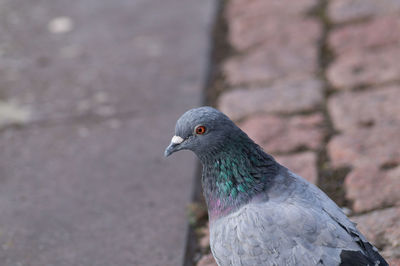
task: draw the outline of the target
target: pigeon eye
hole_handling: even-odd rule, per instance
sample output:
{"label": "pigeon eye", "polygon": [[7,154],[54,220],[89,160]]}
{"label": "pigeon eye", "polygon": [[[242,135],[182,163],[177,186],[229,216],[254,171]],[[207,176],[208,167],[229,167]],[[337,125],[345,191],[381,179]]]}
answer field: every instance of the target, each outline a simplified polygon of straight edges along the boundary
{"label": "pigeon eye", "polygon": [[206,131],[206,130],[205,126],[200,126],[202,125],[198,126],[195,128],[195,133],[199,135],[201,135],[205,133]]}

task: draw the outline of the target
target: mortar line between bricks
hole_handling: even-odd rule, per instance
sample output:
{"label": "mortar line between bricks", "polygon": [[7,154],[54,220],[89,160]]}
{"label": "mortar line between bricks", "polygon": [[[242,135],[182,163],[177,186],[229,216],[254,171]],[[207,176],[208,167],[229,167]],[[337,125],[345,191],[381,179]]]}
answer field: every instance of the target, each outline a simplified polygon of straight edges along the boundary
{"label": "mortar line between bricks", "polygon": [[377,211],[380,211],[396,207],[398,207],[398,205],[394,203],[392,204],[388,204],[384,205],[374,208],[363,211],[358,212],[353,214],[352,216],[356,216],[354,217],[360,216]]}
{"label": "mortar line between bricks", "polygon": [[380,88],[394,86],[399,85],[400,81],[400,79],[396,79],[388,81],[377,83],[379,84],[363,84],[354,86],[353,85],[351,89],[339,90],[334,90],[330,91],[330,95],[342,92],[359,92],[376,91],[377,86],[378,87]]}
{"label": "mortar line between bricks", "polygon": [[349,167],[345,167],[334,169],[330,168],[330,159],[327,150],[327,145],[332,138],[337,133],[332,122],[327,106],[328,100],[332,93],[332,88],[327,79],[326,74],[327,68],[333,58],[333,54],[328,47],[327,40],[332,27],[327,15],[327,11],[329,0],[320,0],[315,12],[316,19],[318,19],[322,27],[322,31],[318,47],[318,55],[319,77],[324,84],[323,89],[323,101],[321,107],[321,111],[324,117],[324,121],[326,129],[325,137],[320,149],[317,154],[317,170],[318,174],[317,185],[323,190],[340,206],[350,207],[351,203],[345,197],[345,190],[343,184],[344,180],[350,169]]}
{"label": "mortar line between bricks", "polygon": [[[224,93],[225,92],[233,90],[241,89],[245,88],[247,90],[255,90],[259,89],[272,87],[277,84],[286,80],[289,80],[293,75],[289,74],[287,75],[283,75],[279,77],[273,78],[269,80],[256,81],[239,83],[232,85],[228,86],[224,89]],[[296,75],[300,76],[304,76],[306,77],[308,76],[312,76],[317,74],[319,73],[311,72],[302,72]]]}

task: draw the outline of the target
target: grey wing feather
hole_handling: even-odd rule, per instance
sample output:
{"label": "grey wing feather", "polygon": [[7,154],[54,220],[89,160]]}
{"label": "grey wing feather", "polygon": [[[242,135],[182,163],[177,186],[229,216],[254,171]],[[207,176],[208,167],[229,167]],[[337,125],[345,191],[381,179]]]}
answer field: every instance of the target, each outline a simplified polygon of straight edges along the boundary
{"label": "grey wing feather", "polygon": [[350,249],[357,249],[352,244],[351,237],[341,228],[334,223],[329,221],[330,219],[325,213],[308,210],[291,204],[255,203],[247,206],[232,215],[222,218],[211,225],[211,245],[213,253],[220,265],[316,265],[324,263],[324,265],[338,265],[340,261],[340,251],[338,247]]}
{"label": "grey wing feather", "polygon": [[356,243],[357,237],[366,241],[363,235],[359,233],[355,226],[344,214],[338,206],[316,187],[288,171],[292,180],[287,183],[287,176],[282,176],[281,180],[277,179],[276,185],[269,194],[269,200],[265,202],[253,202],[246,205],[234,213],[215,221],[211,225],[211,249],[219,265],[340,265],[340,254],[343,249],[356,251],[360,250],[360,246]]}
{"label": "grey wing feather", "polygon": [[[312,189],[321,203],[321,207],[323,211],[327,213],[338,225],[345,229],[347,233],[351,236],[353,241],[359,246],[360,250],[360,254],[355,254],[347,251],[341,255],[342,261],[342,265],[379,265],[384,266],[388,264],[383,257],[379,254],[378,249],[368,242],[364,235],[357,230],[356,224],[349,220],[340,208],[324,193],[314,186],[310,185]],[[353,255],[346,255],[346,252]]]}
{"label": "grey wing feather", "polygon": [[[334,221],[340,226],[346,230],[350,234],[358,235],[352,240],[358,240],[357,238],[365,242],[367,242],[366,238],[360,233],[356,227],[356,223],[352,222],[344,213],[341,208],[338,207],[337,204],[332,201],[329,197],[313,184],[307,184],[309,188],[309,193],[315,197],[315,204],[323,211]],[[292,176],[298,180],[298,182],[304,182],[302,178],[290,172],[289,172]]]}

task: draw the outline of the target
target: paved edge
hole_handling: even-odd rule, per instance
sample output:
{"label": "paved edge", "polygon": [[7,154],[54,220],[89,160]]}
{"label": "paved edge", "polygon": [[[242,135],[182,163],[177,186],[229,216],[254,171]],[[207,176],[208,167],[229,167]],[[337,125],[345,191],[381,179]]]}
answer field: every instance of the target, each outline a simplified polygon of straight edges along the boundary
{"label": "paved edge", "polygon": [[[207,66],[206,74],[204,77],[202,93],[201,105],[213,105],[214,99],[210,99],[209,92],[212,84],[214,80],[213,73],[214,75],[214,68],[216,63],[214,59],[214,56],[216,48],[214,37],[216,29],[219,25],[218,19],[220,18],[224,9],[224,0],[214,0],[213,7],[214,10],[210,13],[212,18],[210,29],[210,36],[208,45],[209,49],[206,66]],[[197,237],[193,227],[188,220],[185,231],[185,244],[183,254],[181,261],[183,266],[194,266],[193,259],[196,247],[198,246]],[[191,191],[191,203],[201,202],[202,198],[202,189],[201,182],[202,166],[200,162],[201,161],[197,161],[195,170],[193,174],[193,179]]]}

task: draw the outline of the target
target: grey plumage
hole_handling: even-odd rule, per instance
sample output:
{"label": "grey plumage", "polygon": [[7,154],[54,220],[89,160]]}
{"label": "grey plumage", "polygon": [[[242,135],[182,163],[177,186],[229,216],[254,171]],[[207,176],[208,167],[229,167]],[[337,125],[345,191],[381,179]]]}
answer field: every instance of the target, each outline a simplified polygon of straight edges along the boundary
{"label": "grey plumage", "polygon": [[235,212],[217,220],[211,225],[210,234],[211,248],[219,265],[340,265],[341,261],[340,256],[342,250],[362,251],[362,247],[357,242],[361,241],[368,242],[358,231],[355,226],[329,198],[317,188],[300,177],[283,168],[282,167],[275,183],[270,189],[268,201],[260,202],[255,201],[247,204]]}
{"label": "grey plumage", "polygon": [[[175,134],[181,138],[170,145],[166,150],[166,156],[178,150],[185,149],[192,150],[203,163],[202,184],[209,211],[210,223],[210,244],[212,252],[219,265],[354,265],[388,265],[377,251],[356,228],[355,224],[350,221],[336,204],[318,188],[279,164],[256,144],[230,120],[224,114],[210,107],[202,107],[187,111],[177,122]],[[205,130],[197,132],[197,126],[203,126]]]}

